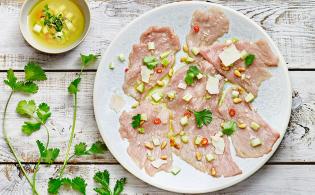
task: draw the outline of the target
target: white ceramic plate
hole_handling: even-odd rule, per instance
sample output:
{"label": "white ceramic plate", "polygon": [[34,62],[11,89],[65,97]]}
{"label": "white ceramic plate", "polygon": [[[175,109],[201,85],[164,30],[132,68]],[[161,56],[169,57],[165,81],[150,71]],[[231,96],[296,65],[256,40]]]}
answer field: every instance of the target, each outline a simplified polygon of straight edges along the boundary
{"label": "white ceramic plate", "polygon": [[[113,155],[127,170],[140,179],[154,186],[170,191],[185,193],[199,193],[215,191],[228,187],[242,181],[254,173],[265,164],[279,146],[287,127],[290,115],[291,103],[291,90],[288,71],[283,58],[275,44],[262,28],[240,13],[229,8],[214,4],[202,2],[183,2],[165,5],[148,12],[135,20],[122,30],[103,55],[96,76],[94,90],[94,109],[97,123],[101,134],[106,144]],[[148,176],[144,171],[139,169],[128,155],[127,150],[128,142],[122,139],[118,131],[119,127],[119,120],[120,112],[118,114],[111,110],[109,105],[112,94],[120,94],[127,102],[124,109],[129,110],[131,105],[134,100],[132,98],[125,96],[122,90],[122,86],[124,79],[124,70],[128,62],[123,64],[118,62],[117,56],[122,53],[128,56],[131,50],[133,44],[138,43],[140,35],[144,31],[150,26],[154,25],[163,26],[169,26],[173,28],[183,44],[186,36],[190,28],[190,24],[192,13],[197,9],[207,9],[211,7],[221,9],[230,20],[230,32],[223,38],[236,37],[242,40],[256,40],[262,38],[267,40],[273,51],[280,59],[279,67],[269,69],[273,76],[272,78],[264,82],[259,91],[259,95],[254,104],[260,114],[272,127],[280,132],[281,136],[274,146],[272,152],[260,158],[250,159],[244,159],[236,157],[234,149],[231,148],[232,154],[236,162],[242,170],[242,174],[234,177],[224,178],[214,178],[197,170],[174,155],[174,165],[179,167],[183,170],[176,176],[163,172],[159,173],[153,177]],[[110,70],[107,65],[111,62],[115,62],[116,66],[115,70]],[[179,57],[185,55],[181,52],[177,54],[177,65],[179,65]]]}

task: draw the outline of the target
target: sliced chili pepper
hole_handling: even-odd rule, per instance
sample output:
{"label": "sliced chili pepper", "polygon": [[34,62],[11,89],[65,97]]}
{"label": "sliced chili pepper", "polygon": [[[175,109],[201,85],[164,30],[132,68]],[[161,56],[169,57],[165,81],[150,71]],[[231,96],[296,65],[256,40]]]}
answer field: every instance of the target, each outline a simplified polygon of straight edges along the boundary
{"label": "sliced chili pepper", "polygon": [[175,144],[175,140],[172,136],[172,138],[170,138],[170,146],[174,146]]}
{"label": "sliced chili pepper", "polygon": [[203,146],[207,146],[208,144],[208,139],[206,138],[202,138],[201,143],[199,143]]}
{"label": "sliced chili pepper", "polygon": [[162,73],[163,70],[162,67],[158,67],[157,69],[156,67],[156,73]]}
{"label": "sliced chili pepper", "polygon": [[155,118],[153,122],[155,125],[161,124],[161,122],[160,118]]}
{"label": "sliced chili pepper", "polygon": [[184,116],[187,116],[185,117],[190,118],[192,114],[191,113],[188,109],[184,114]]}
{"label": "sliced chili pepper", "polygon": [[198,25],[194,25],[196,26],[193,26],[193,29],[195,33],[198,33],[200,29]]}
{"label": "sliced chili pepper", "polygon": [[231,108],[232,109],[228,109],[230,110],[228,111],[230,116],[233,117],[237,114],[236,113],[235,109]]}

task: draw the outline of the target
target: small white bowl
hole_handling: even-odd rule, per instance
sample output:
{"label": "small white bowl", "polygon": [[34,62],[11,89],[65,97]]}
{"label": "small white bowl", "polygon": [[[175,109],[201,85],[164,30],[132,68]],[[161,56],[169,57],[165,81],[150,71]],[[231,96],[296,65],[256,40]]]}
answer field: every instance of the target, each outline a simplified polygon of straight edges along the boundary
{"label": "small white bowl", "polygon": [[43,45],[34,39],[31,33],[31,29],[29,29],[28,22],[28,16],[30,12],[30,11],[39,0],[26,0],[21,8],[19,24],[20,22],[20,29],[25,40],[34,48],[42,52],[52,54],[58,54],[66,52],[70,50],[71,50],[77,46],[84,40],[87,35],[90,28],[90,19],[91,21],[90,9],[86,0],[77,0],[75,1],[76,3],[81,9],[85,18],[85,25],[84,30],[81,36],[77,41],[70,45],[64,48],[48,48]]}

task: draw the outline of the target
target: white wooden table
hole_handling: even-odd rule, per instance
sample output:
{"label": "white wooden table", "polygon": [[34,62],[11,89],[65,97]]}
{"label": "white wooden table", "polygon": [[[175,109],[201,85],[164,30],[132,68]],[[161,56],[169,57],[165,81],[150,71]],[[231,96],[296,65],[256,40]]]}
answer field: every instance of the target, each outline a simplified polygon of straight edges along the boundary
{"label": "white wooden table", "polygon": [[[298,0],[292,1],[282,0],[230,1],[211,1],[229,6],[245,14],[264,28],[277,44],[284,56],[290,70],[290,75],[294,91],[294,104],[290,123],[285,137],[276,153],[266,165],[252,177],[237,185],[215,194],[315,194],[315,66],[315,1]],[[23,0],[0,0],[0,80],[5,79],[7,68],[12,68],[16,71],[21,71],[26,63],[30,60],[39,62],[48,73],[48,81],[41,84],[39,93],[31,97],[38,102],[45,101],[49,103],[53,111],[52,125],[56,127],[52,132],[51,145],[61,148],[61,154],[56,163],[49,167],[42,167],[38,176],[39,180],[38,188],[41,194],[47,194],[47,179],[52,176],[64,158],[66,145],[69,136],[72,114],[72,99],[65,88],[79,70],[79,53],[99,53],[104,51],[118,32],[128,23],[143,13],[153,8],[172,1],[166,0],[119,0],[115,1],[99,0],[90,0],[90,5],[92,12],[92,27],[88,37],[78,48],[66,54],[58,55],[46,55],[31,48],[23,39],[18,27],[18,16]],[[73,160],[66,171],[70,177],[81,176],[88,180],[88,194],[94,194],[92,190],[95,184],[92,179],[95,171],[106,169],[110,171],[112,178],[128,177],[128,183],[124,192],[128,194],[168,194],[166,192],[146,184],[124,170],[111,155],[109,151],[104,155]],[[75,138],[75,144],[83,141],[89,144],[97,140],[101,140],[93,114],[92,94],[96,65],[84,72],[79,99],[78,123]],[[38,157],[38,152],[35,143],[35,139],[45,139],[45,131],[40,131],[29,137],[22,135],[20,128],[22,120],[15,112],[16,102],[22,98],[30,98],[16,95],[9,107],[8,122],[9,135],[18,153],[21,157],[27,169],[31,172]],[[29,194],[30,190],[27,182],[17,168],[16,164],[2,137],[1,130],[0,149],[0,194]],[[0,85],[0,113],[2,117],[5,101],[10,93],[1,80]]]}

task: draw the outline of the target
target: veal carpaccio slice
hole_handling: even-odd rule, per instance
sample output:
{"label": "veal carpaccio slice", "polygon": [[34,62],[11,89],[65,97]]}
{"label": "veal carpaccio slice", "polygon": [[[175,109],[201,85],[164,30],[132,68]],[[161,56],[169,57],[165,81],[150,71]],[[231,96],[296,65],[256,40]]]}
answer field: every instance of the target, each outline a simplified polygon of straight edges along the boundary
{"label": "veal carpaccio slice", "polygon": [[186,38],[186,41],[189,48],[194,48],[192,47],[200,48],[207,47],[209,46],[226,33],[228,32],[229,28],[229,21],[227,17],[225,16],[223,12],[217,9],[211,9],[207,10],[196,10],[193,14],[191,24],[191,28],[189,33]]}
{"label": "veal carpaccio slice", "polygon": [[[220,134],[222,119],[218,118],[216,115],[212,115],[212,122],[208,126],[204,126],[201,128],[197,128],[195,124],[195,118],[192,114],[188,121],[189,124],[182,129],[183,136],[186,136],[188,140],[187,143],[183,143],[175,141],[177,143],[176,147],[172,147],[175,154],[195,168],[199,170],[215,177],[219,177],[221,176],[228,177],[238,175],[242,172],[238,166],[234,161],[231,155],[230,150],[230,144],[227,136]],[[205,145],[198,145],[194,142],[198,137],[202,137],[202,139],[207,139],[209,143]],[[222,148],[216,148],[214,142],[216,141],[223,145]],[[207,155],[211,155],[213,159],[208,159]],[[179,139],[180,135],[174,137],[175,140]]]}
{"label": "veal carpaccio slice", "polygon": [[[232,96],[233,86],[225,91],[225,97],[222,104],[218,109],[221,115],[227,120],[233,120],[237,123],[239,127],[244,126],[241,128],[239,128],[231,135],[232,141],[237,154],[239,157],[248,158],[255,158],[260,157],[271,152],[274,144],[281,135],[267,124],[259,114],[250,107],[250,105],[243,101],[242,103],[234,104]],[[254,147],[250,143],[255,139],[259,139],[261,142],[261,144]],[[230,116],[229,112],[231,109],[235,110],[235,116]],[[258,124],[260,127],[251,127],[253,123]]]}
{"label": "veal carpaccio slice", "polygon": [[[200,63],[196,65],[204,76],[196,81],[193,85],[189,86],[185,89],[179,87],[181,83],[185,83],[184,78],[190,66],[185,66],[176,71],[169,84],[164,90],[165,94],[172,92],[176,94],[174,98],[166,98],[165,102],[167,106],[172,112],[171,119],[172,124],[171,129],[176,145],[172,147],[175,154],[195,168],[201,171],[217,177],[223,176],[227,177],[236,175],[241,173],[241,170],[231,157],[228,137],[226,136],[219,137],[215,135],[221,131],[221,123],[224,121],[218,117],[218,112],[216,111],[219,97],[219,93],[210,95],[206,90],[207,80],[207,76],[215,76],[215,70],[212,65],[204,61],[200,61]],[[207,126],[200,128],[196,126],[195,118],[193,112],[195,111],[199,112],[205,109],[212,111],[212,122]],[[223,153],[216,153],[215,147],[212,143],[212,139],[219,139],[224,144]],[[208,140],[210,142],[205,146],[198,146],[194,141],[198,136]],[[194,94],[191,100],[187,102],[182,98],[187,94]],[[188,124],[184,125],[180,122],[183,117],[188,117]],[[210,161],[206,159],[207,154],[212,156],[216,159]],[[187,143],[183,143],[181,140],[184,135]],[[223,86],[224,81],[220,78],[220,86]],[[196,155],[200,155],[199,161]]]}
{"label": "veal carpaccio slice", "polygon": [[[206,49],[200,51],[201,55],[212,64],[213,64],[217,71],[229,80],[234,83],[239,85],[249,92],[256,96],[258,92],[259,87],[261,83],[271,77],[271,74],[267,71],[268,67],[273,67],[278,65],[278,58],[273,54],[271,49],[268,44],[265,40],[260,40],[253,42],[239,41],[235,43],[216,43]],[[219,56],[222,51],[226,48],[234,44],[237,50],[241,52],[241,51],[245,50],[247,53],[255,55],[255,58],[252,64],[248,66],[245,65],[245,61],[241,59],[237,60],[232,66],[226,67],[222,64],[222,62]],[[239,71],[242,75],[236,75],[234,71]]]}
{"label": "veal carpaccio slice", "polygon": [[[161,79],[166,75],[175,63],[175,54],[180,48],[179,38],[175,34],[173,30],[169,27],[158,27],[154,26],[149,28],[142,34],[140,40],[140,44],[134,44],[131,52],[129,56],[129,63],[128,68],[125,74],[125,78],[123,86],[123,89],[126,94],[131,96],[137,100],[142,100],[150,89]],[[146,56],[151,56],[156,57],[159,61],[157,65],[152,71],[150,78],[147,82],[142,82],[141,71],[145,66],[143,61]],[[167,52],[168,54],[166,57],[169,63],[167,66],[162,66],[160,56],[160,55],[164,53]],[[138,91],[136,87],[143,84],[143,91]],[[150,49],[148,45],[149,43],[154,44],[154,49]]]}
{"label": "veal carpaccio slice", "polygon": [[[152,176],[161,171],[167,171],[171,168],[172,164],[172,153],[167,136],[169,128],[169,111],[164,107],[160,105],[153,105],[148,101],[144,101],[135,109],[130,112],[123,112],[120,117],[120,127],[119,131],[122,138],[126,138],[129,142],[129,145],[127,151],[130,156],[142,170],[143,167],[148,175]],[[131,124],[132,122],[132,117],[138,114],[146,115],[146,119],[141,126],[144,130],[144,133],[139,133],[138,130],[133,128]],[[159,167],[154,167],[152,163],[156,162],[161,163],[157,161],[161,161],[162,165]],[[158,118],[161,120],[161,124],[154,124],[154,120]],[[163,142],[167,143],[165,147],[162,146]],[[152,141],[160,143],[155,145]]]}

